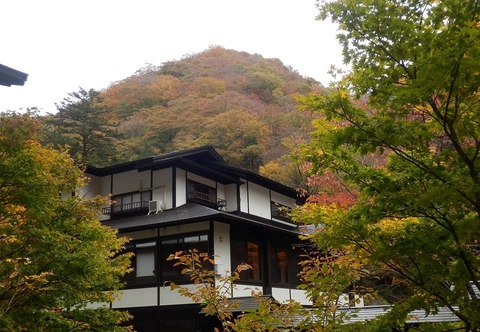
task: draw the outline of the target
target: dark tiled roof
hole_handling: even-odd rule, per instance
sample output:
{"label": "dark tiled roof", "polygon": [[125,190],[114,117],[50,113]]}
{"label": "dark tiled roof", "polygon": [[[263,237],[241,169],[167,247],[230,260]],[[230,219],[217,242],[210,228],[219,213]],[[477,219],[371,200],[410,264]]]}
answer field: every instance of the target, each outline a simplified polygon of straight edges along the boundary
{"label": "dark tiled roof", "polygon": [[219,214],[220,211],[196,204],[192,203],[193,204],[187,204],[175,209],[167,210],[154,214],[138,216],[120,219],[111,220],[104,222],[104,225],[119,229],[142,228],[147,228],[150,226],[158,226],[171,223],[176,223],[184,221],[206,220]]}
{"label": "dark tiled roof", "polygon": [[[342,312],[345,312],[344,323],[347,324],[357,322],[363,322],[371,320],[389,311],[393,307],[386,305],[379,306],[351,307],[342,307],[338,309]],[[437,310],[439,311],[428,314],[423,310],[416,310],[412,311],[405,322],[407,324],[425,323],[458,322],[459,318],[452,313],[452,311],[445,307],[442,307]],[[250,296],[248,297],[228,298],[227,302],[230,306],[229,311],[234,312],[245,312],[249,310],[254,310],[258,309],[259,303],[259,299]],[[291,317],[294,324],[303,321],[304,317],[298,315]],[[271,295],[264,295],[260,298],[276,301]],[[206,313],[203,309],[199,313]]]}
{"label": "dark tiled roof", "polygon": [[152,169],[159,165],[171,163],[185,159],[195,163],[202,164],[207,161],[222,164],[227,164],[224,160],[212,146],[205,146],[179,151],[175,151],[156,156],[151,157],[115,165],[99,168],[88,165],[85,173],[102,176],[126,171]]}
{"label": "dark tiled roof", "polygon": [[194,203],[189,203],[178,208],[164,211],[156,214],[144,215],[126,218],[110,220],[103,222],[104,225],[123,231],[127,231],[145,229],[190,223],[194,222],[212,220],[227,222],[241,222],[247,224],[273,229],[294,234],[299,234],[298,228],[294,225],[290,226],[270,220],[261,218],[248,217],[246,214],[239,215],[208,207]]}

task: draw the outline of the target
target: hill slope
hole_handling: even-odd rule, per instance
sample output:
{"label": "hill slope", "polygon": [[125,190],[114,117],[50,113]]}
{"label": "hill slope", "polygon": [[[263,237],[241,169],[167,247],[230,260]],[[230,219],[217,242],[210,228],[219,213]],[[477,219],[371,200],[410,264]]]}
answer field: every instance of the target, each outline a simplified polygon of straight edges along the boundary
{"label": "hill slope", "polygon": [[[203,52],[185,57],[178,61],[170,61],[158,66],[149,66],[138,71],[132,76],[113,84],[99,94],[94,108],[102,108],[101,116],[105,121],[103,128],[115,128],[114,143],[107,155],[104,148],[102,154],[86,161],[100,166],[142,158],[167,152],[210,144],[232,165],[258,171],[259,167],[286,154],[288,150],[287,146],[296,140],[307,137],[311,119],[309,115],[299,112],[295,105],[294,96],[323,88],[316,81],[302,76],[290,68],[285,67],[279,59],[266,59],[259,55],[229,50],[216,46]],[[74,102],[67,102],[57,115],[52,115],[54,120],[60,119]],[[54,121],[56,128],[60,129],[67,122]],[[83,95],[90,97],[97,93],[83,91]],[[76,142],[65,140],[72,146],[76,146]]]}

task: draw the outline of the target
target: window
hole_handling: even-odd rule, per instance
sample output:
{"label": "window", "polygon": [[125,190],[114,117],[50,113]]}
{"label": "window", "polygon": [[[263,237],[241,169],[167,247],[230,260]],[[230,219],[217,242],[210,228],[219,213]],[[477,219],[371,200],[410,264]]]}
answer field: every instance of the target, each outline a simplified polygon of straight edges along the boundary
{"label": "window", "polygon": [[148,209],[148,203],[151,199],[151,191],[145,191],[143,192],[136,192],[118,195],[113,196],[111,200],[112,200],[113,204],[109,207],[101,209],[103,214],[109,215],[113,215],[131,212]]}
{"label": "window", "polygon": [[289,257],[288,250],[285,248],[274,247],[270,247],[269,254],[269,258],[271,274],[271,280],[273,284],[289,284]]}
{"label": "window", "polygon": [[203,184],[188,180],[187,185],[187,200],[190,202],[196,202],[200,204],[216,208],[226,206],[226,201],[222,199],[217,198],[217,194],[216,189]]}
{"label": "window", "polygon": [[[159,281],[163,282],[168,281],[176,282],[189,281],[190,279],[188,275],[182,275],[183,266],[173,266],[176,262],[166,260],[170,255],[180,251],[188,252],[190,250],[196,249],[201,256],[209,256],[208,234],[191,234],[157,240],[155,239],[134,242],[127,245],[127,251],[135,253],[131,260],[131,266],[134,270],[123,277],[129,286],[154,285]],[[214,268],[209,266],[205,266],[206,270]],[[158,250],[158,246],[160,250],[160,255]]]}
{"label": "window", "polygon": [[279,220],[291,222],[291,219],[289,215],[291,208],[273,201],[271,201],[271,215],[273,219],[277,219]]}
{"label": "window", "polygon": [[298,275],[301,271],[301,267],[299,264],[301,260],[301,250],[287,246],[283,243],[278,243],[269,245],[269,259],[268,257],[270,276],[270,280],[273,285],[284,286],[295,286],[300,284],[300,279]]}
{"label": "window", "polygon": [[126,284],[135,285],[153,284],[157,282],[156,272],[156,244],[155,240],[150,242],[134,243],[127,245],[127,251],[133,252],[135,254],[131,259],[131,266],[134,270],[125,276]]}
{"label": "window", "polygon": [[145,201],[147,202],[151,200],[151,191],[147,191],[143,192],[136,192],[127,194],[117,195],[116,195],[112,197],[112,201],[115,201],[114,206],[122,206],[125,208],[123,209],[128,209],[132,207],[132,203],[135,203]]}
{"label": "window", "polygon": [[161,282],[170,281],[174,282],[185,281],[189,281],[190,279],[188,275],[182,275],[181,271],[183,270],[183,266],[173,266],[176,261],[167,261],[167,259],[170,255],[180,251],[187,252],[190,250],[196,249],[200,256],[209,256],[208,234],[201,234],[197,235],[189,235],[161,240]]}
{"label": "window", "polygon": [[232,270],[236,269],[237,266],[243,263],[249,264],[253,268],[250,270],[242,271],[240,274],[240,281],[258,282],[262,280],[261,257],[260,246],[258,242],[249,241],[241,240],[232,240]]}
{"label": "window", "polygon": [[301,249],[297,247],[294,247],[289,249],[289,284],[292,286],[297,286],[301,284],[301,280],[299,274],[302,270],[302,265],[300,264],[303,259],[305,259],[301,257],[305,254],[304,253]]}
{"label": "window", "polygon": [[207,196],[216,197],[216,189],[203,184],[188,180],[187,185],[187,192],[196,192],[207,195]]}

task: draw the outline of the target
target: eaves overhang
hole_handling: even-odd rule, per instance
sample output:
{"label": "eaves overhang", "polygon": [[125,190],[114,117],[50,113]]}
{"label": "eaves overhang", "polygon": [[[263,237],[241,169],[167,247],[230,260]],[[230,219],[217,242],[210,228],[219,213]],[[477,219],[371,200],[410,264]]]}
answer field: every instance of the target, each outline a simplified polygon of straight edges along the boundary
{"label": "eaves overhang", "polygon": [[228,165],[209,162],[207,164],[208,166],[226,174],[255,183],[292,198],[296,198],[301,204],[305,203],[306,197],[300,195],[298,191],[285,185],[253,172],[233,166]]}
{"label": "eaves overhang", "polygon": [[103,224],[112,228],[117,229],[120,233],[180,225],[210,220],[228,223],[249,225],[279,231],[285,233],[296,235],[300,235],[299,227],[295,225],[288,225],[271,220],[262,218],[249,218],[243,215],[242,216],[232,213],[219,210],[194,203],[188,203],[177,208],[169,210],[165,210],[156,214],[146,215],[104,221]]}
{"label": "eaves overhang", "polygon": [[23,86],[28,78],[28,74],[22,72],[6,66],[1,64],[0,65],[0,85],[6,86],[10,86],[14,85]]}
{"label": "eaves overhang", "polygon": [[[145,158],[138,160],[101,168],[87,165],[86,169],[86,173],[99,176],[103,176],[125,172],[135,170],[142,171],[150,169],[159,169],[175,165],[179,163],[188,163],[192,165],[205,165],[208,162],[213,162],[216,164],[227,164],[225,162],[212,146],[203,146],[203,147],[188,149],[189,150],[176,151],[156,156]],[[224,178],[233,178],[229,175],[223,175]],[[211,170],[212,172],[221,173],[217,170]]]}

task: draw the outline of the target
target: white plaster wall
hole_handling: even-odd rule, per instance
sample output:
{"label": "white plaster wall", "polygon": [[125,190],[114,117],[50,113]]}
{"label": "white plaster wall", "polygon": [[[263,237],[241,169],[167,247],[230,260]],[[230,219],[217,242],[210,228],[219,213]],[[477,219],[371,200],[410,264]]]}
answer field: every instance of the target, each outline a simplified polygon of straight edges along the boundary
{"label": "white plaster wall", "polygon": [[259,291],[262,289],[261,286],[248,285],[242,284],[237,284],[234,286],[236,286],[233,290],[233,297],[241,297],[250,296],[252,295],[252,291]]}
{"label": "white plaster wall", "polygon": [[312,302],[307,298],[306,293],[305,291],[297,289],[292,289],[291,292],[291,299],[298,302],[303,305],[312,305]]}
{"label": "white plaster wall", "polygon": [[87,308],[90,309],[108,308],[110,307],[110,303],[102,303],[96,302],[92,302],[87,304]]}
{"label": "white plaster wall", "polygon": [[173,208],[172,179],[172,168],[163,169],[154,171],[152,175],[153,177],[153,188],[158,188],[153,190],[152,195],[152,200],[162,200],[165,205],[166,203],[166,209],[170,209]]}
{"label": "white plaster wall", "polygon": [[[106,197],[110,195],[111,193],[111,178],[108,174],[108,176],[104,176],[100,178],[99,179],[99,194],[102,196]],[[111,217],[100,213],[99,218],[100,221],[109,220],[110,218]],[[101,206],[103,207],[107,207],[110,205],[106,204],[108,205]]]}
{"label": "white plaster wall", "polygon": [[177,168],[176,171],[176,207],[186,204],[186,171]]}
{"label": "white plaster wall", "polygon": [[217,193],[217,197],[222,199],[226,199],[225,187],[226,186],[220,183],[217,183],[216,185]]}
{"label": "white plaster wall", "polygon": [[228,272],[226,271],[231,272],[232,268],[231,266],[230,251],[230,225],[223,223],[218,222],[214,222],[213,242],[214,246],[214,251],[216,267],[216,273],[223,276]]}
{"label": "white plaster wall", "polygon": [[249,181],[248,188],[248,195],[249,209],[249,213],[254,215],[269,219],[271,218],[270,195],[270,191],[266,188],[253,183]]}
{"label": "white plaster wall", "polygon": [[187,179],[200,183],[204,184],[213,188],[216,188],[216,182],[212,180],[208,179],[193,173],[189,172],[187,172]]}
{"label": "white plaster wall", "polygon": [[286,206],[291,207],[293,208],[295,204],[295,199],[289,197],[278,193],[273,191],[271,191],[271,200]]}
{"label": "white plaster wall", "polygon": [[111,176],[108,175],[108,176],[101,177],[100,182],[100,188],[101,186],[100,194],[104,196],[111,194]]}
{"label": "white plaster wall", "polygon": [[192,224],[180,225],[176,226],[164,227],[160,229],[160,236],[167,236],[185,233],[202,231],[209,230],[209,223],[210,222],[206,221],[204,222],[200,222]]}
{"label": "white plaster wall", "polygon": [[359,296],[355,295],[355,299],[356,301],[355,306],[358,307],[364,307],[365,305],[364,298],[363,296]]}
{"label": "white plaster wall", "polygon": [[150,173],[151,172],[147,171],[140,173],[136,170],[124,172],[121,173],[113,174],[113,185],[112,194],[114,195],[126,193],[136,191],[140,191],[141,187],[146,188],[150,187]]}
{"label": "white plaster wall", "polygon": [[[88,183],[87,181],[86,186],[79,188],[79,195],[84,198],[89,199],[93,198],[99,195],[105,197],[107,197],[109,193],[102,190],[102,182],[103,178],[93,175],[86,174],[89,178]],[[110,216],[103,215],[100,208],[98,215],[99,221],[108,220]],[[66,193],[62,193],[62,198],[66,198],[70,197],[71,193],[70,192]],[[105,205],[101,207],[106,207],[109,205]]]}
{"label": "white plaster wall", "polygon": [[238,209],[237,204],[237,185],[235,184],[229,184],[224,186],[225,190],[225,198],[227,201],[227,206],[225,207],[226,211],[230,212],[235,211]]}
{"label": "white plaster wall", "polygon": [[100,178],[97,176],[92,175],[88,175],[89,179],[85,187],[83,187],[79,189],[80,195],[82,197],[88,198],[92,198],[96,196],[101,194],[101,185]]}
{"label": "white plaster wall", "polygon": [[297,289],[279,288],[272,288],[272,296],[277,300],[281,302],[285,302],[291,300],[298,302],[303,305],[312,305],[311,301],[307,299],[305,291]]}
{"label": "white plaster wall", "polygon": [[[161,287],[159,288],[160,296],[160,305],[168,305],[189,304],[194,303],[194,301],[187,297],[181,296],[178,292],[177,290],[171,290],[169,286],[167,284],[165,287]],[[192,290],[196,287],[195,285],[182,285],[182,288],[188,288]],[[197,284],[197,287],[201,287],[199,286]]]}
{"label": "white plaster wall", "polygon": [[286,302],[290,300],[291,300],[291,289],[287,288],[274,288],[276,287],[272,288],[272,296],[277,300],[281,302]]}
{"label": "white plaster wall", "polygon": [[156,306],[158,303],[158,292],[157,287],[152,287],[148,288],[144,288],[121,290],[121,299],[117,300],[112,303],[112,308],[120,308],[137,307]]}
{"label": "white plaster wall", "polygon": [[131,240],[139,240],[143,239],[156,238],[158,235],[158,230],[156,229],[151,229],[147,230],[139,231],[119,234],[119,236],[128,238]]}
{"label": "white plaster wall", "polygon": [[248,202],[249,199],[248,194],[248,185],[246,181],[244,180],[243,179],[244,182],[245,183],[240,186],[240,211],[242,212],[249,213],[249,209]]}

